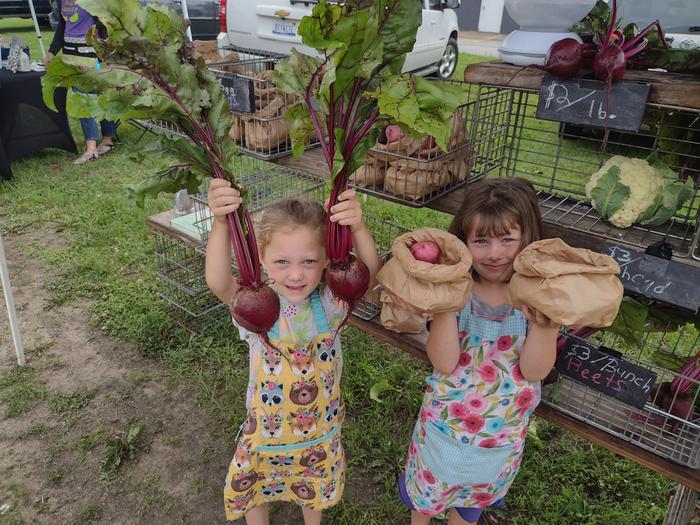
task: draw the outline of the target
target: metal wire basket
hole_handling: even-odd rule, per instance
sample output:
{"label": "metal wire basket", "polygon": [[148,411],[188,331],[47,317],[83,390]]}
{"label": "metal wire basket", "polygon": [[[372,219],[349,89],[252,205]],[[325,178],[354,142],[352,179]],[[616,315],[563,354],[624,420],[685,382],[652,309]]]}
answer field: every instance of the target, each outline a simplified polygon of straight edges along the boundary
{"label": "metal wire basket", "polygon": [[157,270],[156,274],[161,284],[161,298],[166,302],[166,311],[177,323],[193,333],[203,333],[216,326],[229,315],[228,308],[207,288],[204,271],[204,256],[196,245],[187,243],[154,230]]}
{"label": "metal wire basket", "polygon": [[[248,209],[255,221],[255,215],[266,206],[283,198],[299,195],[304,195],[322,202],[325,197],[325,181],[303,172],[247,156],[241,156],[236,159],[236,181],[248,191]],[[195,218],[195,225],[198,229],[205,244],[213,221],[213,217],[207,203],[207,197],[206,192],[193,197]]]}
{"label": "metal wire basket", "polygon": [[363,192],[415,207],[420,207],[467,183],[474,173],[485,174],[496,164],[482,154],[482,145],[474,136],[472,131],[474,124],[474,102],[467,102],[456,110],[453,116],[451,137],[448,143],[448,151],[441,151],[430,136],[417,139],[404,136],[393,142],[388,142],[382,130],[379,141],[369,152],[367,162],[350,176],[350,185]]}
{"label": "metal wire basket", "polygon": [[[215,73],[231,73],[251,82],[255,109],[253,113],[233,112],[234,123],[230,135],[244,152],[261,159],[269,160],[292,154],[292,143],[290,135],[291,124],[285,120],[284,116],[288,107],[294,103],[293,98],[281,92],[270,79],[270,75],[279,61],[285,59],[286,55],[271,53],[260,50],[230,47],[225,50],[239,58],[235,60],[206,64]],[[318,140],[315,135],[309,137],[306,146],[308,148],[318,145]]]}
{"label": "metal wire basket", "polygon": [[141,129],[145,132],[149,131],[153,133],[164,135],[172,137],[175,136],[183,138],[187,138],[180,128],[173,124],[167,121],[157,120],[131,119],[130,122],[137,127]]}
{"label": "metal wire basket", "polygon": [[[662,394],[657,387],[653,389],[649,400],[642,409],[636,408],[560,374],[556,381],[543,387],[543,403],[632,443],[678,463],[693,468],[700,468],[700,410],[697,406],[700,394],[700,381],[692,380],[689,393],[694,409],[684,413],[680,410],[682,402],[678,394],[665,403],[661,400]],[[669,361],[683,362],[698,350],[700,335],[694,326],[686,325],[677,330],[668,332],[647,332],[641,342],[627,346],[619,337],[607,334],[596,338],[602,344],[625,352],[625,360],[657,373],[657,386],[663,382],[670,382],[679,375],[680,368],[674,370],[667,368]]]}
{"label": "metal wire basket", "polygon": [[[641,129],[636,133],[611,130],[605,149],[601,150],[604,132],[602,128],[557,123],[538,119],[535,115],[538,99],[538,93],[521,89],[478,85],[473,135],[479,143],[479,153],[496,162],[497,175],[509,177],[522,177],[531,181],[538,191],[544,221],[616,241],[621,241],[644,248],[661,240],[670,243],[676,256],[700,258],[698,247],[700,232],[698,226],[700,163],[700,112],[650,104],[646,106]],[[585,193],[585,186],[591,176],[613,155],[645,158],[656,155],[684,180],[691,179],[695,181],[692,197],[673,217],[671,221],[659,226],[634,225],[629,228],[617,228],[604,221],[589,203]]]}

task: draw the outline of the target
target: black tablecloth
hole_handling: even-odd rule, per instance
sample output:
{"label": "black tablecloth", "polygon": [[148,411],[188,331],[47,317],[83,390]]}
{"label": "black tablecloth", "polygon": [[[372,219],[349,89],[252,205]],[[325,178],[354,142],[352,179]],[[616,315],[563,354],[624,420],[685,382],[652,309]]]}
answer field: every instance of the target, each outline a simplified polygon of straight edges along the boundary
{"label": "black tablecloth", "polygon": [[7,179],[13,178],[10,163],[18,158],[45,148],[59,148],[78,153],[71,133],[65,109],[66,97],[66,89],[56,90],[55,101],[58,113],[48,109],[43,102],[40,77],[45,73],[41,72],[12,73],[3,68],[0,72],[0,177]]}

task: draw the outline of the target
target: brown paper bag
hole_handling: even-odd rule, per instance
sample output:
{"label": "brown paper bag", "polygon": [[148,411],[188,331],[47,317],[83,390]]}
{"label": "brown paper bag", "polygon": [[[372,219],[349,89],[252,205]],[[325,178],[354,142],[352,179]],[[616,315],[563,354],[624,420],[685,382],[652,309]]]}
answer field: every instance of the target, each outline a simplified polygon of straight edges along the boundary
{"label": "brown paper bag", "polygon": [[285,108],[283,97],[276,97],[268,106],[255,112],[255,118],[244,118],[245,124],[245,139],[246,145],[249,149],[266,150],[271,150],[276,148],[281,144],[287,141],[291,127],[291,123],[285,120],[283,116]]}
{"label": "brown paper bag", "polygon": [[[460,310],[466,302],[472,286],[472,279],[470,273],[472,257],[465,244],[452,234],[436,228],[423,228],[397,237],[392,246],[392,257],[378,272],[377,279],[385,290],[395,294],[419,312],[439,313]],[[431,240],[440,246],[441,256],[438,265],[416,260],[411,253],[409,247],[416,242]],[[384,307],[394,307],[394,303],[385,303]]]}
{"label": "brown paper bag", "polygon": [[407,159],[402,159],[391,163],[385,174],[385,191],[392,193],[400,197],[404,197],[414,200],[419,200],[426,195],[443,187],[450,183],[450,176],[444,162],[438,160],[425,163],[421,163]]}
{"label": "brown paper bag", "polygon": [[420,150],[422,138],[412,138],[405,136],[398,141],[385,144],[377,143],[369,150],[368,155],[379,161],[386,162],[391,162],[400,159],[397,155],[409,157],[415,155]]}
{"label": "brown paper bag", "polygon": [[357,169],[350,177],[350,180],[356,185],[362,187],[371,187],[378,186],[383,187],[385,172],[385,168],[384,163],[371,157],[368,157],[366,164]]}
{"label": "brown paper bag", "polygon": [[194,57],[203,57],[206,63],[211,62],[221,61],[221,57],[219,53],[217,41],[213,40],[209,41],[199,40],[195,40],[192,42],[194,49]]}
{"label": "brown paper bag", "polygon": [[507,288],[509,303],[515,307],[530,306],[540,311],[554,321],[566,326],[606,327],[611,325],[617,315],[623,295],[623,286],[617,276],[620,272],[619,265],[612,257],[581,248],[572,248],[559,238],[554,238],[534,242],[522,250],[514,262],[514,274]]}
{"label": "brown paper bag", "polygon": [[426,324],[426,320],[419,314],[412,312],[393,302],[391,296],[383,290],[380,296],[382,306],[380,320],[381,324],[388,330],[399,333],[421,333],[425,330]]}
{"label": "brown paper bag", "polygon": [[244,128],[245,130],[244,122],[242,118],[238,113],[232,112],[231,114],[233,122],[232,126],[229,132],[229,137],[233,140],[237,142],[241,142],[244,136]]}

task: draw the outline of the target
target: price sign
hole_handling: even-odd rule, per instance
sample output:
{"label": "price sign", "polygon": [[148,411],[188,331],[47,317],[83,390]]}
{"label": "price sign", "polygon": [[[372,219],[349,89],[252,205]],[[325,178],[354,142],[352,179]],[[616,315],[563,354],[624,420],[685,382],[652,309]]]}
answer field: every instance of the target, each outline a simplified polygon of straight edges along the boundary
{"label": "price sign", "polygon": [[255,111],[254,90],[254,84],[253,80],[242,77],[234,73],[222,72],[215,72],[216,76],[223,91],[229,102],[232,111],[243,113],[252,113]]}
{"label": "price sign", "polygon": [[648,84],[629,82],[617,82],[612,84],[608,95],[608,83],[583,79],[562,80],[547,74],[543,79],[540,90],[536,116],[543,119],[582,125],[590,125],[620,130],[639,131],[650,88]]}
{"label": "price sign", "polygon": [[656,381],[657,375],[649,370],[626,361],[622,358],[622,354],[611,349],[596,346],[578,337],[567,335],[566,345],[559,355],[554,367],[562,374],[605,394],[616,398],[625,403],[638,408],[643,408],[651,393],[652,388]]}
{"label": "price sign", "polygon": [[700,307],[700,268],[650,255],[613,244],[606,244],[601,252],[612,257],[620,264],[620,278],[626,291],[635,294],[658,300],[696,312]]}

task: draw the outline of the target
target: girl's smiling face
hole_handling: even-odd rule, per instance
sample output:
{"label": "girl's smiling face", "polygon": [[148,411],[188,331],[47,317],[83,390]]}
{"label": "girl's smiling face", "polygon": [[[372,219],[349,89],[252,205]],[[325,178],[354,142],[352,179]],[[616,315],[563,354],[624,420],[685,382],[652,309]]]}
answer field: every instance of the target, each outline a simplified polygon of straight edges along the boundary
{"label": "girl's smiling face", "polygon": [[274,281],[273,285],[279,294],[292,303],[298,303],[306,299],[320,283],[327,263],[325,248],[321,241],[319,232],[305,226],[298,226],[293,229],[278,231],[272,234],[270,241],[264,248],[262,259],[262,264],[269,278]]}
{"label": "girl's smiling face", "polygon": [[521,240],[522,234],[520,226],[516,224],[504,229],[506,232],[501,235],[495,235],[491,233],[479,231],[479,221],[477,217],[469,231],[467,238],[467,244],[473,258],[472,265],[473,270],[478,274],[479,278],[492,283],[508,282],[512,274],[512,265],[515,258],[521,249]]}

